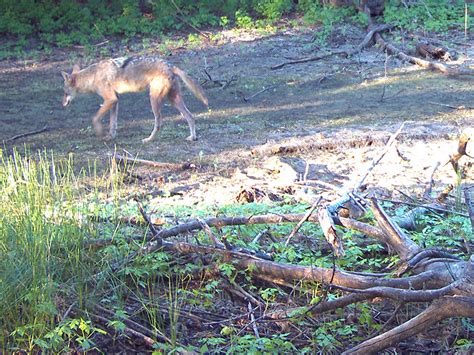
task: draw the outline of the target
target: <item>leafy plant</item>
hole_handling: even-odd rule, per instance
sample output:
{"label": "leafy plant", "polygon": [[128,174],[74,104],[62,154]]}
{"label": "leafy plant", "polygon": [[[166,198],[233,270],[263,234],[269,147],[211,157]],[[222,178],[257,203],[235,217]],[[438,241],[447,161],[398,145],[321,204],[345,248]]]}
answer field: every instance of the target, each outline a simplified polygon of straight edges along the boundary
{"label": "leafy plant", "polygon": [[[464,18],[465,14],[464,1],[458,1],[448,2],[437,0],[427,0],[410,3],[410,5],[404,5],[398,1],[389,1],[386,5],[384,12],[384,18],[385,22],[393,24],[398,27],[409,30],[422,29],[429,31],[443,32],[453,28],[462,29],[464,25]],[[471,13],[474,11],[474,4],[468,4],[468,12]],[[468,25],[473,26],[470,22]]]}

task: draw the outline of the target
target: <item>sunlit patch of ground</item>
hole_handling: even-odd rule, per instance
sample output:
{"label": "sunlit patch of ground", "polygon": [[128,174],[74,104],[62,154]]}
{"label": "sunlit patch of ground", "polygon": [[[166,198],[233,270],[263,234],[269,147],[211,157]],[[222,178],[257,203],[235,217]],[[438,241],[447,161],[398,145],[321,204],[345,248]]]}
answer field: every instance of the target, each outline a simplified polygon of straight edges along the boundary
{"label": "sunlit patch of ground", "polygon": [[[289,66],[279,70],[270,70],[271,66],[292,58],[314,55],[317,50],[308,33],[286,33],[259,39],[234,36],[225,44],[179,52],[166,59],[200,81],[204,82],[203,65],[214,78],[228,81],[233,75],[237,79],[224,89],[204,85],[209,98],[210,108],[209,112],[185,89],[184,100],[197,119],[198,142],[187,142],[188,128],[175,109],[167,105],[162,112],[165,124],[154,142],[144,145],[140,140],[149,135],[153,125],[148,94],[123,95],[120,99],[118,137],[114,142],[103,142],[96,138],[90,126],[90,119],[101,103],[98,97],[92,95],[77,98],[68,109],[61,108],[62,86],[61,70],[70,70],[72,63],[52,59],[45,63],[0,63],[0,142],[16,135],[48,126],[47,132],[5,143],[5,149],[52,149],[59,158],[73,152],[77,162],[84,165],[97,158],[102,167],[114,151],[128,151],[143,158],[163,162],[194,162],[198,167],[196,171],[165,174],[165,184],[158,189],[172,190],[178,187],[192,186],[179,195],[168,197],[169,202],[195,203],[227,203],[232,201],[241,187],[250,184],[268,185],[274,177],[270,175],[260,181],[251,180],[245,172],[250,168],[262,168],[267,158],[250,154],[251,149],[269,142],[291,144],[307,140],[332,139],[336,142],[374,134],[391,135],[403,121],[409,121],[403,132],[409,136],[419,136],[418,140],[401,138],[399,148],[410,160],[405,162],[395,151],[391,151],[374,170],[374,176],[367,181],[371,186],[402,187],[407,190],[420,187],[429,166],[455,150],[459,130],[473,125],[474,109],[450,109],[441,104],[474,106],[474,86],[471,78],[448,77],[407,65],[372,48],[353,58],[330,57],[324,60]],[[307,151],[295,154],[301,158],[325,166],[329,172],[352,178],[383,148],[378,147],[345,148],[329,151]],[[350,38],[336,38],[343,48],[349,49],[363,39],[363,31],[353,31]],[[440,167],[436,178],[440,186],[452,179],[450,165]],[[155,176],[161,173],[142,169],[144,176]],[[470,47],[465,60],[469,61],[473,54]]]}

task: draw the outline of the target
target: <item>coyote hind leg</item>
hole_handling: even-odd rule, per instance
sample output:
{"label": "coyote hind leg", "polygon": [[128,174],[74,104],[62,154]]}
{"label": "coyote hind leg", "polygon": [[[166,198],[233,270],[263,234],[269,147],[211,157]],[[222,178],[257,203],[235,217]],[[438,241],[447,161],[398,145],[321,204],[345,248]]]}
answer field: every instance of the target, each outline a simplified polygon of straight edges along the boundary
{"label": "coyote hind leg", "polygon": [[163,99],[166,94],[166,88],[162,85],[160,89],[152,86],[150,88],[150,101],[152,109],[154,116],[154,127],[149,137],[143,139],[142,142],[145,143],[152,141],[155,137],[157,132],[161,129],[163,123],[161,115],[161,108],[163,101]]}
{"label": "coyote hind leg", "polygon": [[191,141],[196,141],[197,137],[195,129],[195,120],[192,114],[188,109],[185,104],[178,86],[174,86],[173,89],[168,96],[170,100],[174,107],[176,107],[181,114],[186,120],[188,123],[190,131],[190,136],[187,137],[186,140]]}

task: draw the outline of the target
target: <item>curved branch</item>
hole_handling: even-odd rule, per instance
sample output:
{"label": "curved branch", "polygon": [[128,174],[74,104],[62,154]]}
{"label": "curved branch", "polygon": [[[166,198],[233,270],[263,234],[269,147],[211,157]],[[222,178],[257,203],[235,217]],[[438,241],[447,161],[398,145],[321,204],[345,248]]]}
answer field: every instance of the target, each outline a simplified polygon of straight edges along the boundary
{"label": "curved branch", "polygon": [[336,286],[334,287],[344,291],[364,294],[371,299],[378,297],[388,298],[405,302],[428,302],[447,295],[454,295],[456,291],[456,283],[453,283],[439,289],[427,290],[414,290],[400,289],[389,287],[377,287],[361,290],[352,289],[345,287]]}
{"label": "curved branch", "polygon": [[458,261],[462,259],[454,255],[447,251],[441,249],[433,248],[430,249],[426,249],[421,251],[410,259],[403,267],[401,267],[397,273],[398,276],[401,276],[411,270],[417,267],[422,260],[427,258],[431,259],[436,258],[443,258]]}
{"label": "curved branch", "polygon": [[444,297],[435,301],[424,311],[417,316],[402,324],[380,335],[366,341],[344,352],[343,354],[372,354],[397,344],[403,340],[408,338],[425,330],[430,326],[444,319],[454,317],[474,317],[474,297],[462,297],[454,296],[452,297]]}

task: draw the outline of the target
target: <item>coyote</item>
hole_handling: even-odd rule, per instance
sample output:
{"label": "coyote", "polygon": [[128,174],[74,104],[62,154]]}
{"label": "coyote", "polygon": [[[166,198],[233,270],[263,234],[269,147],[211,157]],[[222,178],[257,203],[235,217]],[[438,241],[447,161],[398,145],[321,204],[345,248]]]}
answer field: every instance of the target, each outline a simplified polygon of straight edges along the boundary
{"label": "coyote", "polygon": [[190,136],[185,139],[192,141],[197,139],[195,128],[195,120],[191,113],[185,105],[183,100],[179,83],[177,77],[181,78],[189,90],[201,101],[207,106],[208,100],[202,88],[196,82],[180,69],[170,65],[156,57],[133,57],[125,58],[108,59],[89,66],[81,70],[77,63],[73,68],[72,73],[61,72],[64,79],[64,89],[63,106],[67,106],[78,93],[95,92],[105,100],[91,121],[98,136],[103,136],[101,120],[110,109],[109,135],[105,139],[113,139],[116,135],[118,108],[118,94],[142,91],[149,87],[151,105],[155,120],[153,130],[148,138],[141,140],[146,143],[152,140],[163,124],[160,112],[163,102],[166,96],[187,121],[190,129]]}

